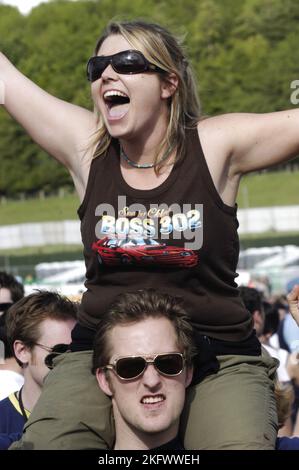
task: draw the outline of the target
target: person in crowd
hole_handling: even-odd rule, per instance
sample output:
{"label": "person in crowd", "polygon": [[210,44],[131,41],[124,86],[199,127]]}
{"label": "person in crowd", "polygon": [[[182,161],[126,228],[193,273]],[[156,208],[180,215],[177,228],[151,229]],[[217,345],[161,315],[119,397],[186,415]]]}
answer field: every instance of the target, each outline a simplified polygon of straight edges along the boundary
{"label": "person in crowd", "polygon": [[[299,450],[298,423],[298,412],[297,415],[297,422],[295,422],[293,433],[293,437],[279,437],[277,440],[277,444],[276,446],[277,450]],[[287,296],[288,303],[290,312],[299,327],[299,285],[295,285],[292,290]],[[296,353],[297,359],[292,361],[292,367],[290,368],[290,372],[293,378],[296,385],[299,386],[299,371],[298,352]],[[285,406],[286,410],[285,415],[285,421],[291,413],[289,403],[294,401],[294,394],[289,400],[284,396],[281,401]],[[293,357],[294,359],[294,352]]]}
{"label": "person in crowd", "polygon": [[241,286],[239,288],[240,294],[245,306],[252,315],[255,330],[258,338],[270,355],[280,361],[279,366],[277,370],[278,378],[281,383],[289,383],[291,380],[287,371],[288,351],[280,348],[275,348],[268,343],[272,335],[278,330],[279,322],[279,315],[277,310],[269,303],[264,300],[263,294],[253,287]]}
{"label": "person in crowd", "polygon": [[24,374],[24,384],[20,390],[13,393],[0,402],[0,449],[7,449],[12,442],[20,437],[25,423],[40,396],[45,377],[49,371],[45,361],[49,364],[52,355],[58,354],[61,350],[65,351],[71,340],[71,332],[75,325],[77,317],[77,306],[69,300],[54,292],[40,291],[23,298],[14,304],[7,312],[6,323],[7,335],[15,357]]}
{"label": "person in crowd", "polygon": [[[295,334],[298,333],[298,327],[295,331],[294,326],[295,325],[299,326],[299,285],[295,285],[289,293],[288,292],[287,298],[289,306],[290,316],[292,316],[294,324],[292,329],[292,340],[291,344],[292,348],[291,360],[288,365],[288,369],[289,373],[292,377],[295,388],[295,400],[293,412],[294,430],[293,429],[294,435],[299,435],[299,351],[299,339],[295,340]],[[290,327],[290,323],[288,326]]]}
{"label": "person in crowd", "polygon": [[13,276],[1,270],[0,275],[0,316],[2,316],[7,309],[14,303],[21,299],[24,295],[24,288],[22,284]]}
{"label": "person in crowd", "polygon": [[[114,443],[114,431],[111,425],[111,401],[99,391],[95,377],[90,372],[92,343],[98,323],[117,295],[127,291],[153,287],[184,298],[186,310],[197,333],[197,347],[204,350],[207,364],[218,362],[213,374],[206,375],[188,394],[182,430],[186,449],[274,449],[277,431],[277,419],[273,389],[276,361],[263,353],[252,327],[252,318],[241,300],[235,281],[239,249],[235,200],[242,175],[287,161],[299,153],[299,109],[263,114],[235,113],[206,118],[202,115],[191,65],[179,40],[162,26],[137,20],[111,23],[97,42],[94,53],[87,64],[87,77],[91,84],[94,112],[65,102],[48,94],[17,70],[4,55],[0,54],[0,75],[5,93],[4,107],[27,131],[33,140],[66,167],[72,176],[81,201],[79,211],[86,264],[87,291],[83,295],[78,324],[72,332],[72,353],[59,358],[26,428],[20,448],[27,443],[34,448],[83,448],[107,448]],[[58,394],[63,403],[72,403],[63,410],[56,407]],[[96,409],[101,410],[101,420],[94,418]],[[88,392],[88,400],[81,400]],[[53,419],[48,419],[45,408]]]}
{"label": "person in crowd", "polygon": [[272,357],[276,357],[279,361],[279,366],[277,370],[278,378],[281,384],[289,384],[291,380],[290,375],[288,371],[288,363],[290,360],[291,356],[287,350],[280,347],[280,345],[275,346],[271,339],[277,332],[279,327],[279,313],[277,307],[265,301],[263,302],[265,313],[265,320],[263,333],[260,339],[262,344]]}
{"label": "person in crowd", "polygon": [[120,295],[102,318],[95,337],[93,360],[93,367],[100,389],[111,398],[116,432],[114,450],[183,449],[178,437],[180,416],[184,405],[186,388],[190,385],[193,373],[193,360],[196,354],[193,331],[188,317],[182,306],[182,300],[153,290],[145,290]]}
{"label": "person in crowd", "polygon": [[5,319],[7,311],[12,305],[24,296],[24,287],[15,277],[5,272],[0,272],[0,401],[13,392],[20,389],[24,381],[21,367],[19,366],[14,357],[13,352],[10,347],[7,338],[5,326]]}
{"label": "person in crowd", "polygon": [[[294,389],[290,386],[282,388],[278,385],[275,390],[277,404],[279,423],[280,430],[288,430],[288,423],[290,419],[292,412],[292,407],[294,402],[295,396]],[[299,450],[299,437],[295,433],[292,438],[292,433],[283,432],[278,434],[276,445],[276,450]]]}
{"label": "person in crowd", "polygon": [[[271,342],[273,335],[277,334],[279,327],[280,320],[278,308],[275,303],[273,305],[265,301],[263,302],[265,313],[265,321],[263,334],[261,338],[261,341],[264,347],[272,357],[276,357],[279,361],[279,366],[277,370],[278,380],[275,390],[278,403],[280,408],[288,410],[285,414],[284,425],[279,428],[278,436],[292,436],[293,432],[292,408],[293,408],[295,397],[295,392],[292,380],[294,377],[290,370],[290,366],[293,360],[293,356],[285,349],[281,348],[279,344],[275,346],[275,342]],[[280,414],[278,410],[278,418]]]}
{"label": "person in crowd", "polygon": [[289,305],[289,309],[291,314],[293,318],[299,327],[299,285],[295,285],[292,290],[288,293],[287,298]]}
{"label": "person in crowd", "polygon": [[239,289],[240,295],[243,301],[246,308],[252,316],[253,321],[253,325],[256,332],[258,338],[262,336],[264,331],[265,317],[265,313],[263,303],[263,294],[255,288],[251,287],[244,286],[240,286]]}

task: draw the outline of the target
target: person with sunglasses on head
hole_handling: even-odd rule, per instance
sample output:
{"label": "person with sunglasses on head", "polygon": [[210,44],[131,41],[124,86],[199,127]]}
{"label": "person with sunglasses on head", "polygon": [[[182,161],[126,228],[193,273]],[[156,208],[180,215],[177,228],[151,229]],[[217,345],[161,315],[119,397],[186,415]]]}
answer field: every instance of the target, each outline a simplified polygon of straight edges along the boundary
{"label": "person with sunglasses on head", "polygon": [[196,354],[193,330],[188,317],[182,305],[182,300],[153,290],[142,290],[136,292],[121,294],[102,317],[95,336],[93,358],[93,369],[101,391],[111,398],[115,428],[115,441],[113,446],[114,450],[144,450],[148,449],[167,450],[179,450],[184,449],[178,435],[180,417],[184,406],[186,389],[191,383],[193,372],[193,360]]}
{"label": "person with sunglasses on head", "polygon": [[40,291],[25,297],[14,304],[8,311],[6,317],[6,326],[7,336],[17,362],[23,370],[24,383],[21,389],[11,394],[5,399],[0,402],[0,449],[7,449],[11,443],[21,437],[23,427],[29,417],[31,412],[40,396],[44,380],[49,371],[47,358],[58,352],[56,345],[64,345],[63,352],[65,352],[71,340],[71,332],[75,325],[77,318],[77,309],[76,304],[54,292]]}
{"label": "person with sunglasses on head", "polygon": [[4,272],[0,272],[0,400],[5,398],[13,392],[20,389],[24,382],[21,366],[15,360],[13,352],[10,347],[7,338],[5,324],[5,320],[8,309],[17,301],[24,297],[24,287],[15,277],[8,273]]}
{"label": "person with sunglasses on head", "polygon": [[[277,429],[273,380],[277,363],[263,352],[253,330],[252,318],[242,302],[235,282],[239,248],[235,203],[241,175],[287,161],[299,152],[299,113],[297,109],[266,114],[235,113],[206,118],[202,115],[191,65],[179,40],[162,26],[137,20],[110,24],[99,40],[87,67],[94,107],[94,113],[55,98],[39,88],[14,68],[4,56],[0,54],[0,75],[5,93],[4,106],[40,146],[66,166],[72,176],[81,201],[79,213],[87,272],[86,291],[83,296],[78,325],[73,331],[72,354],[56,360],[56,367],[47,384],[47,406],[54,414],[58,383],[61,396],[72,402],[72,407],[49,422],[43,414],[43,396],[26,426],[26,439],[35,448],[81,448],[83,439],[85,448],[108,447],[115,438],[110,423],[110,402],[96,392],[96,381],[89,374],[92,341],[97,324],[117,295],[132,289],[154,287],[185,299],[185,306],[197,333],[197,340],[218,362],[218,371],[202,379],[195,389],[189,414],[184,422],[185,447],[200,449],[274,449]],[[101,408],[102,422],[94,420],[94,411]],[[88,390],[88,404],[81,402]],[[83,386],[78,390],[78,379]],[[53,379],[60,376],[63,382]]]}

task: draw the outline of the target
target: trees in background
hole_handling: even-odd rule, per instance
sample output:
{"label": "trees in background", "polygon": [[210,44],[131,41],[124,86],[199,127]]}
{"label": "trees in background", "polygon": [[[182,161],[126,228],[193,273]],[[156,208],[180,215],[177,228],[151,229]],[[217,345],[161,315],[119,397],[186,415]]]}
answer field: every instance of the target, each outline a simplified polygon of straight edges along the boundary
{"label": "trees in background", "polygon": [[[13,7],[0,5],[0,48],[15,64],[25,74],[46,90],[61,98],[92,109],[88,83],[85,77],[85,64],[92,51],[97,38],[105,26],[112,18],[131,19],[137,17],[159,22],[180,35],[184,35],[190,58],[198,78],[199,88],[204,114],[211,115],[229,112],[266,112],[290,108],[291,82],[299,78],[298,57],[299,29],[299,0],[163,0],[101,0],[69,2],[61,0],[43,4],[34,9],[26,18]],[[21,192],[31,194],[41,190],[52,192],[63,186],[72,186],[69,176],[63,167],[48,157],[4,111],[0,108],[0,195],[13,196]]]}

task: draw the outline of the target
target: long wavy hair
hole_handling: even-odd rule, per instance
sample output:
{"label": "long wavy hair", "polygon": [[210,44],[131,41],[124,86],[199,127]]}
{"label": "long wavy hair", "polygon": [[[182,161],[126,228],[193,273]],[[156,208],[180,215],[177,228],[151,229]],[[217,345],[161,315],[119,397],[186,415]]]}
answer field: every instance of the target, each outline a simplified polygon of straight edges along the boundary
{"label": "long wavy hair", "polygon": [[[168,105],[169,109],[169,122],[165,136],[156,152],[154,163],[156,173],[158,173],[169,157],[175,151],[177,160],[182,159],[185,153],[186,129],[195,127],[201,118],[201,109],[192,67],[186,58],[181,40],[159,25],[139,20],[127,22],[113,22],[109,24],[103,34],[98,40],[94,51],[96,55],[105,39],[112,35],[122,35],[132,47],[142,52],[149,61],[165,70],[166,74],[174,73],[178,78],[178,86],[176,91],[169,99]],[[94,157],[105,154],[110,144],[111,139],[100,113],[98,113],[98,129],[95,133],[92,144],[97,146]]]}

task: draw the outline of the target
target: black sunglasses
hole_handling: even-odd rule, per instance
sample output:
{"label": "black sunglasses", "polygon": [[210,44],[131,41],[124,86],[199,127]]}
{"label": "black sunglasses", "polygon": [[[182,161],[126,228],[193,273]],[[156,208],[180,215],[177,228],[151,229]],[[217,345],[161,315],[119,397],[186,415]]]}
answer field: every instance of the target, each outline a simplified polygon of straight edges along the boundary
{"label": "black sunglasses", "polygon": [[0,312],[6,312],[13,304],[13,302],[9,302],[5,303],[0,303]]}
{"label": "black sunglasses", "polygon": [[140,51],[134,50],[127,50],[108,56],[95,56],[90,58],[87,64],[87,79],[92,82],[97,80],[101,77],[103,72],[110,63],[114,71],[120,74],[136,74],[148,71],[163,73],[165,73],[165,71],[159,67],[149,62]]}
{"label": "black sunglasses", "polygon": [[124,380],[129,380],[136,379],[144,373],[148,365],[149,364],[153,364],[157,371],[161,374],[167,376],[177,376],[183,371],[185,359],[182,353],[167,353],[165,354],[157,354],[149,359],[142,356],[129,356],[117,358],[113,364],[109,364],[104,367],[104,369],[113,369],[118,377]]}
{"label": "black sunglasses", "polygon": [[51,353],[47,355],[44,360],[45,365],[50,369],[53,369],[53,361],[57,355],[59,355],[63,354],[68,351],[69,351],[69,345],[65,344],[58,344],[51,348],[51,347],[46,346],[39,343],[35,343],[35,345],[40,347],[45,350]]}

